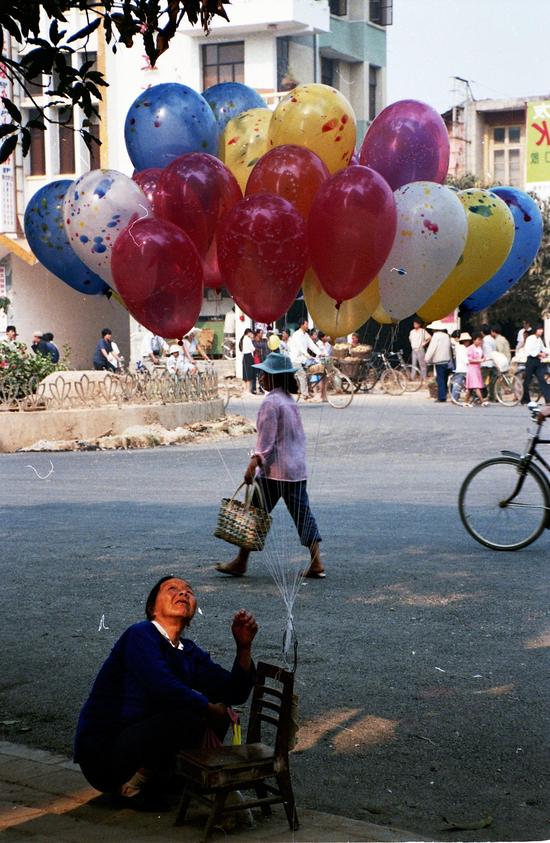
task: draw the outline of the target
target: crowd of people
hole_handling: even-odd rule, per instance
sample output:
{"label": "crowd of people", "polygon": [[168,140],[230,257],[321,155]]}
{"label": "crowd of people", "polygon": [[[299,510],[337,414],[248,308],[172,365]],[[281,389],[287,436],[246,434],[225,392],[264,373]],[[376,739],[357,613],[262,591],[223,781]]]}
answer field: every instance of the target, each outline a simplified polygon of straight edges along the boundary
{"label": "crowd of people", "polygon": [[15,325],[11,324],[6,327],[5,336],[1,343],[13,351],[17,351],[26,352],[30,348],[35,355],[40,355],[44,357],[49,357],[52,363],[57,364],[60,359],[60,353],[58,348],[54,341],[54,334],[50,332],[35,331],[32,336],[32,340],[30,344],[26,344],[18,339],[18,333]]}
{"label": "crowd of people", "polygon": [[[447,399],[447,383],[449,372],[454,372],[453,385],[453,398],[457,398],[465,385],[466,389],[464,407],[472,406],[472,397],[476,395],[482,407],[496,401],[495,384],[500,373],[507,371],[512,361],[512,349],[499,324],[483,325],[480,332],[472,334],[455,330],[450,336],[444,322],[435,322],[425,327],[420,319],[415,319],[409,336],[412,352],[413,365],[417,366],[424,379],[427,375],[427,366],[433,363],[437,385],[437,402],[444,403]],[[529,392],[532,379],[536,378],[545,401],[550,403],[550,387],[545,378],[550,351],[544,344],[544,324],[540,322],[534,325],[525,320],[517,336],[513,361],[523,373],[523,389],[521,403],[526,404],[530,401]]]}

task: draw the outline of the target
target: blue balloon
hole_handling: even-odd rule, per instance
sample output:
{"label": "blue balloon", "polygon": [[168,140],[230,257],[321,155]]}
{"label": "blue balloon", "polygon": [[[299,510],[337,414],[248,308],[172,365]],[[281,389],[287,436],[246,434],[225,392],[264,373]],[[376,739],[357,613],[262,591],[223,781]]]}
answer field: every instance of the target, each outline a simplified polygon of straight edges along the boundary
{"label": "blue balloon", "polygon": [[469,312],[477,312],[491,306],[524,275],[536,255],[541,243],[543,232],[543,221],[538,205],[528,194],[514,187],[502,186],[489,189],[506,202],[513,216],[515,225],[515,235],[511,250],[506,260],[494,276],[464,301],[462,307]]}
{"label": "blue balloon", "polygon": [[124,131],[127,150],[135,169],[139,171],[150,168],[163,168],[181,155],[192,152],[206,152],[216,156],[218,149],[219,132],[212,110],[204,98],[190,87],[177,83],[164,83],[151,87],[140,94],[131,106],[126,117]]}
{"label": "blue balloon", "polygon": [[65,231],[63,209],[65,195],[72,182],[68,180],[56,180],[39,189],[30,200],[25,211],[24,222],[25,235],[34,254],[47,269],[78,292],[93,295],[109,293],[110,289],[104,281],[83,263],[73,250]]}
{"label": "blue balloon", "polygon": [[210,87],[204,91],[202,96],[209,103],[221,133],[229,121],[243,112],[253,108],[266,108],[266,102],[255,90],[241,83],[233,82],[224,82]]}

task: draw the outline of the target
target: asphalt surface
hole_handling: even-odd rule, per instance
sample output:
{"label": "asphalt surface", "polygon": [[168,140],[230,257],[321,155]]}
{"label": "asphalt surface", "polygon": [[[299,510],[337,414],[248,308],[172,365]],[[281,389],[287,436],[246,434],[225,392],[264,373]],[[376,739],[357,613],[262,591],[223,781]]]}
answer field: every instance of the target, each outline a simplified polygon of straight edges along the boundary
{"label": "asphalt surface", "polygon": [[[550,837],[548,734],[550,615],[548,568],[550,533],[518,553],[496,553],[479,546],[465,533],[457,515],[457,490],[470,467],[502,448],[522,449],[529,425],[526,409],[495,406],[468,410],[433,403],[425,396],[394,398],[367,396],[343,412],[319,405],[301,407],[310,450],[310,496],[322,533],[328,579],[302,584],[293,608],[298,646],[297,688],[300,699],[301,739],[292,761],[297,803],[309,808],[397,826],[443,840],[541,840]],[[0,675],[0,738],[69,753],[77,714],[101,662],[120,633],[142,615],[145,595],[156,578],[170,571],[187,577],[196,588],[202,613],[193,624],[192,636],[223,664],[231,663],[233,650],[229,629],[232,614],[242,606],[255,613],[260,626],[255,649],[257,658],[279,662],[287,611],[268,570],[305,562],[284,509],[279,508],[266,553],[253,557],[249,575],[241,580],[224,578],[212,571],[214,562],[230,558],[231,548],[212,536],[220,497],[234,491],[254,438],[144,451],[52,454],[53,474],[48,453],[1,456],[3,551],[0,561],[0,617],[2,668]],[[230,411],[254,413],[259,403],[232,401]],[[450,823],[467,829],[450,831]]]}

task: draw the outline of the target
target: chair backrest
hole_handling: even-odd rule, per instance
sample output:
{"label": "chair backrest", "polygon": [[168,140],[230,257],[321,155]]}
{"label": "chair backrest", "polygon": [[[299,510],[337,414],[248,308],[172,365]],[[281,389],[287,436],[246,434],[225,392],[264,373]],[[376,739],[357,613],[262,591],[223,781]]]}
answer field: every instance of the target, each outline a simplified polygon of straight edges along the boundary
{"label": "chair backrest", "polygon": [[274,751],[276,757],[288,757],[294,683],[294,674],[280,667],[259,661],[257,668],[257,677],[252,699],[247,736],[247,743],[266,742],[263,724],[271,726],[275,733],[275,742]]}

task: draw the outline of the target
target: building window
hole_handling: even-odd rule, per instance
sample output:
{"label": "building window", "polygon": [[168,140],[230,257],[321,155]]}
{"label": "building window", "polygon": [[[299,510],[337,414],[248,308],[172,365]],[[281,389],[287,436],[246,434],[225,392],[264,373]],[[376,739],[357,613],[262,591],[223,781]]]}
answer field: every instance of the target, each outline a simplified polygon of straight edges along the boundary
{"label": "building window", "polygon": [[244,83],[244,41],[237,42],[203,45],[202,49],[203,81],[203,89],[222,82],[237,82]]}
{"label": "building window", "polygon": [[288,73],[289,61],[289,37],[279,37],[276,39],[277,57],[277,91],[290,90],[286,85],[289,79]]}
{"label": "building window", "polygon": [[75,171],[75,145],[74,122],[72,108],[68,116],[65,110],[60,111],[59,118],[62,121],[59,126],[59,174],[73,174]]}
{"label": "building window", "polygon": [[369,120],[374,120],[377,112],[378,86],[379,68],[370,64],[369,67]]}
{"label": "building window", "polygon": [[369,0],[369,21],[380,26],[390,26],[393,22],[393,0]]}
{"label": "building window", "polygon": [[45,91],[47,86],[43,85],[43,79],[42,74],[39,74],[32,79],[24,82],[26,90],[24,93],[24,97],[28,97],[30,96],[35,99],[42,96]]}
{"label": "building window", "polygon": [[331,14],[337,16],[343,16],[347,15],[347,0],[329,0],[329,6]]}
{"label": "building window", "polygon": [[335,61],[332,59],[321,56],[321,83],[330,86],[334,87],[335,73]]}
{"label": "building window", "polygon": [[522,174],[522,156],[521,147],[522,131],[520,126],[497,126],[492,128],[492,175],[495,182],[518,187],[522,187],[523,183]]}
{"label": "building window", "polygon": [[[45,150],[45,132],[37,128],[30,128],[31,140],[29,152],[30,168],[30,175],[34,176],[45,175],[46,171]],[[29,113],[29,120],[43,120],[38,110],[31,110]]]}

